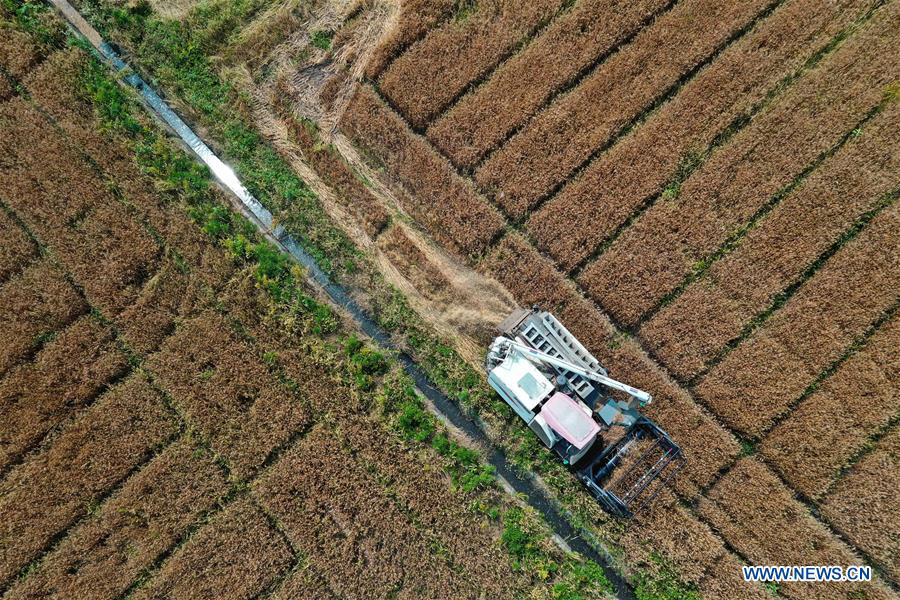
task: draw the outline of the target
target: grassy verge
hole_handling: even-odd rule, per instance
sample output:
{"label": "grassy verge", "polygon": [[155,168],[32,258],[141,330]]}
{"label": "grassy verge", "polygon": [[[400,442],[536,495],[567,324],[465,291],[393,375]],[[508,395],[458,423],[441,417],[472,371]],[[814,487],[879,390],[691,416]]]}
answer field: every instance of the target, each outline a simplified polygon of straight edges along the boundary
{"label": "grassy verge", "polygon": [[[544,478],[574,524],[613,544],[624,526],[605,517],[567,470],[551,457],[486,384],[481,373],[472,368],[414,312],[400,292],[388,285],[346,235],[329,220],[315,195],[252,127],[245,96],[218,76],[210,57],[227,43],[237,25],[262,8],[263,0],[235,2],[216,0],[203,3],[182,23],[158,19],[144,2],[116,8],[98,0],[84,0],[79,4],[86,15],[108,38],[126,48],[151,81],[167,92],[189,118],[204,129],[249,188],[335,280],[365,291],[371,315],[407,349],[434,384],[483,421],[490,434],[523,473],[534,471]],[[255,266],[258,283],[293,314],[303,315],[312,334],[333,335],[336,319],[329,309],[302,292],[302,274],[256,237],[251,227],[215,201],[208,193],[209,174],[201,167],[132,122],[128,97],[115,95],[115,84],[98,70],[84,87],[109,125],[131,138],[140,165],[170,189],[183,196],[194,218],[239,261]],[[451,475],[462,488],[481,485],[488,475],[467,453],[453,445],[430,414],[404,390],[410,383],[399,383],[383,403],[386,420],[398,427],[410,443],[427,445],[452,462]],[[565,563],[553,569],[535,567],[535,571],[569,580],[593,578],[601,588],[607,584],[592,572]],[[362,389],[376,388],[380,375],[367,372],[369,357],[361,358],[349,356],[351,376]],[[558,597],[573,597],[563,581]]]}

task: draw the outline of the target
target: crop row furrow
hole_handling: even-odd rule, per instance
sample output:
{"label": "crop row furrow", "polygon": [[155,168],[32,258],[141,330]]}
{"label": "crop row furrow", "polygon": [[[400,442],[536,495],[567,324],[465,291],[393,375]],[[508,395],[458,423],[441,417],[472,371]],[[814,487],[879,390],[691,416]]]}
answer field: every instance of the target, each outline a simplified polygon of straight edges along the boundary
{"label": "crop row furrow", "polygon": [[900,225],[900,206],[895,204],[879,214],[864,231],[846,245],[776,313],[759,329],[714,367],[695,387],[697,395],[715,407],[716,413],[741,432],[757,437],[770,427],[774,419],[785,412],[826,367],[842,356],[848,347],[895,304],[900,276],[900,253],[896,241]]}
{"label": "crop row furrow", "polygon": [[[0,376],[4,375],[15,365],[45,345],[60,330],[87,312],[88,308],[79,295],[52,261],[46,258],[42,258],[29,266],[20,274],[0,286],[0,334],[4,342],[0,347]],[[5,196],[0,191],[0,201]]]}
{"label": "crop row furrow", "polygon": [[[864,563],[858,555],[811,515],[808,508],[796,499],[788,488],[761,462],[754,458],[745,458],[738,462],[709,492],[699,503],[699,513],[731,544],[756,565],[781,564],[859,565]],[[868,583],[846,583],[834,584],[785,582],[780,587],[780,592],[790,598],[799,600],[814,599],[831,600],[846,599],[850,593],[859,598],[879,599],[892,597],[890,589],[876,579]]]}
{"label": "crop row furrow", "polygon": [[836,371],[796,407],[789,417],[773,428],[760,445],[760,451],[797,490],[813,500],[819,499],[852,457],[865,446],[870,432],[884,428],[900,411],[900,400],[896,393],[900,380],[900,363],[896,350],[900,341],[900,319],[895,316],[869,338],[859,351],[842,363]]}
{"label": "crop row furrow", "polygon": [[827,160],[797,189],[786,197],[752,230],[746,234],[735,249],[716,262],[704,265],[706,275],[683,287],[684,292],[643,324],[638,335],[678,377],[689,379],[697,374],[723,346],[738,336],[750,322],[775,300],[789,287],[796,288],[844,244],[854,237],[881,210],[893,202],[893,191],[900,183],[900,156],[892,149],[892,141],[900,127],[900,103],[893,103],[833,156]]}
{"label": "crop row furrow", "polygon": [[494,597],[514,595],[508,558],[494,542],[498,534],[486,517],[481,517],[478,527],[473,527],[473,515],[465,507],[474,499],[461,492],[454,493],[447,487],[445,474],[439,470],[422,470],[406,449],[387,435],[383,426],[364,419],[354,419],[344,425],[342,432],[345,444],[356,459],[371,472],[386,480],[388,486],[398,502],[412,513],[426,531],[431,533],[437,542],[448,549],[454,570],[461,570],[470,583],[477,583],[482,591]]}
{"label": "crop row furrow", "polygon": [[452,165],[434,150],[426,140],[410,131],[403,119],[388,107],[369,86],[360,86],[342,118],[342,126],[352,139],[390,172],[409,193],[400,195],[403,207],[439,241],[449,249],[463,255],[477,255],[484,251],[503,227],[503,219],[487,200],[478,194],[472,185],[457,174]]}
{"label": "crop row furrow", "polygon": [[253,486],[253,493],[260,505],[280,520],[293,544],[307,555],[317,571],[327,578],[330,588],[349,598],[358,598],[388,595],[402,590],[409,594],[431,597],[467,595],[474,592],[441,560],[432,555],[424,539],[380,488],[380,484],[340,446],[339,442],[323,428],[316,428]]}
{"label": "crop row furrow", "polygon": [[488,73],[520,44],[568,4],[565,0],[482,0],[463,22],[451,22],[435,29],[394,61],[378,81],[380,90],[416,129],[423,128],[474,82]]}
{"label": "crop row furrow", "polygon": [[816,0],[789,0],[723,53],[644,123],[590,165],[557,195],[531,215],[525,226],[541,248],[545,250],[568,272],[596,256],[635,219],[632,215],[647,209],[672,181],[689,174],[718,138],[728,137],[773,93],[782,93],[786,82],[820,60],[854,29],[857,20],[868,18],[872,10],[872,0],[853,0],[824,4]]}
{"label": "crop row furrow", "polygon": [[596,152],[624,134],[654,106],[676,91],[704,65],[711,61],[778,2],[759,0],[736,3],[725,3],[712,0],[684,0],[645,29],[631,43],[602,65],[576,88],[552,104],[478,168],[475,178],[481,188],[491,195],[515,219],[519,219],[588,161]]}
{"label": "crop row furrow", "polygon": [[522,51],[500,66],[487,82],[463,98],[429,127],[426,137],[459,168],[471,169],[488,154],[502,145],[553,97],[565,89],[573,86],[594,68],[627,45],[640,30],[673,5],[673,0],[644,0],[622,3],[617,0],[588,0],[577,3],[569,13],[560,18]]}
{"label": "crop row furrow", "polygon": [[16,274],[21,272],[37,254],[36,246],[23,229],[5,211],[0,211],[0,285]]}
{"label": "crop row furrow", "polygon": [[0,586],[7,587],[12,577],[33,560],[63,532],[80,518],[85,516],[108,492],[132,473],[178,433],[179,428],[160,395],[143,375],[135,374],[110,390],[64,432],[57,437],[49,448],[12,470],[0,485]]}
{"label": "crop row furrow", "polygon": [[282,572],[290,567],[293,557],[290,547],[269,524],[261,510],[248,498],[242,498],[233,502],[221,512],[214,515],[206,525],[194,534],[160,570],[147,585],[135,591],[133,596],[136,600],[196,597],[234,600],[251,598],[264,591]]}
{"label": "crop row furrow", "polygon": [[396,57],[401,55],[409,47],[421,39],[431,30],[449,16],[461,4],[456,0],[409,0],[400,4],[395,20],[373,51],[371,56],[365,67],[365,76],[371,80],[376,80]]}
{"label": "crop row furrow", "polygon": [[0,420],[4,425],[0,435],[0,474],[5,473],[12,465],[20,462],[31,449],[37,447],[49,432],[57,428],[74,413],[88,405],[109,386],[128,371],[127,357],[115,346],[111,330],[90,316],[83,316],[61,331],[28,363],[15,367],[0,382]]}
{"label": "crop row furrow", "polygon": [[[623,324],[632,326],[681,282],[699,262],[704,260],[752,219],[777,204],[790,189],[851,136],[853,130],[886,104],[885,89],[894,79],[892,67],[900,57],[900,50],[889,35],[896,25],[900,8],[892,4],[863,26],[862,30],[798,83],[792,89],[744,129],[688,179],[676,196],[652,207],[602,255],[582,272],[579,281],[590,295]],[[620,268],[627,260],[630,269]]]}
{"label": "crop row furrow", "polygon": [[822,502],[822,514],[848,538],[874,558],[894,584],[900,586],[900,557],[895,549],[900,532],[896,517],[900,512],[900,428],[895,426],[837,485]]}
{"label": "crop row furrow", "polygon": [[188,436],[169,446],[144,468],[135,475],[88,520],[71,531],[35,570],[9,590],[8,597],[13,599],[40,598],[116,598],[126,591],[133,580],[164,551],[176,542],[195,520],[212,508],[227,488],[224,474],[206,450],[199,449]]}
{"label": "crop row furrow", "polygon": [[[10,167],[2,168],[5,191],[4,198],[34,233],[48,244],[66,269],[83,285],[92,304],[113,316],[132,303],[159,264],[161,249],[151,235],[137,222],[120,214],[117,201],[109,190],[96,184],[96,174],[84,158],[59,135],[36,109],[23,99],[17,99],[2,108],[14,115],[14,126],[7,128],[8,135],[17,142]],[[42,152],[30,151],[35,143],[41,147]],[[45,155],[53,155],[54,161],[46,161]]]}
{"label": "crop row furrow", "polygon": [[254,357],[252,348],[229,331],[229,324],[219,315],[208,311],[182,324],[161,346],[160,351],[147,359],[146,366],[155,376],[161,388],[167,391],[184,410],[190,422],[202,430],[215,451],[227,459],[235,475],[243,479],[259,468],[270,453],[309,423],[310,416],[298,395],[284,388],[262,362]]}

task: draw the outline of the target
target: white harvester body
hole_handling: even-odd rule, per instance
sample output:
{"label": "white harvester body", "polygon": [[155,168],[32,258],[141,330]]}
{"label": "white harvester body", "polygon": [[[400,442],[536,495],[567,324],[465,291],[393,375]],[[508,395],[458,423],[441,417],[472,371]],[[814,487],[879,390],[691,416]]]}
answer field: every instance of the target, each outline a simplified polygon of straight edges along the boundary
{"label": "white harvester body", "polygon": [[[608,373],[586,349],[552,314],[536,309],[516,311],[499,326],[501,335],[493,341],[485,359],[489,383],[544,444],[568,464],[607,510],[617,515],[630,516],[633,512],[632,503],[655,482],[667,481],[683,463],[681,450],[661,428],[637,411],[652,401],[651,394],[609,377]],[[615,479],[616,483],[627,482],[623,490],[608,490],[603,487],[618,466],[628,460],[629,452],[639,452],[641,456],[633,457],[627,469],[635,471]],[[604,393],[620,395],[616,399]],[[650,498],[643,497],[640,506]]]}

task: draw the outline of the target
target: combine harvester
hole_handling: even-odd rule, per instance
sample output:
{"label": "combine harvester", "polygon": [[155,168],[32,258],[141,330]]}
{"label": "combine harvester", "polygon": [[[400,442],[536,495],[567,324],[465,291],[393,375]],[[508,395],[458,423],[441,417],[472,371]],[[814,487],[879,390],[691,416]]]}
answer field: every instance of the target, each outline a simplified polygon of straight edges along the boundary
{"label": "combine harvester", "polygon": [[652,401],[650,394],[610,378],[607,372],[573,335],[550,313],[534,308],[530,310],[517,310],[499,325],[501,335],[494,340],[487,354],[486,365],[489,383],[537,435],[545,445],[556,453],[575,473],[607,512],[620,517],[631,517],[650,502],[684,464],[683,452],[664,430],[637,411]]}

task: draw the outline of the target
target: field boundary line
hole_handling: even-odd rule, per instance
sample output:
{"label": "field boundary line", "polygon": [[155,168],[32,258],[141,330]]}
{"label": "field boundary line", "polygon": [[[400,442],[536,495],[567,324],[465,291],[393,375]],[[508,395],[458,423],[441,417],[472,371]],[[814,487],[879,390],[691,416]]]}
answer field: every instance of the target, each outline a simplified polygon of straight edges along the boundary
{"label": "field boundary line", "polygon": [[519,225],[524,224],[531,214],[539,210],[562,190],[569,182],[578,178],[598,157],[602,155],[650,118],[660,107],[673,97],[699,73],[716,60],[721,54],[755,28],[757,24],[767,18],[788,0],[773,0],[741,27],[734,31],[720,44],[667,88],[657,95],[634,116],[610,135],[606,141],[596,148],[558,183],[552,186],[550,190],[536,199],[522,217],[514,220]]}
{"label": "field boundary line", "polygon": [[861,460],[876,450],[875,446],[883,439],[897,428],[900,424],[900,413],[892,417],[881,427],[871,433],[860,446],[847,460],[847,464],[843,465],[838,472],[828,483],[820,497],[824,499],[832,493],[834,489],[843,479],[847,475],[852,471]]}
{"label": "field boundary line", "polygon": [[434,111],[433,116],[427,118],[425,123],[419,127],[414,126],[400,113],[404,120],[413,131],[424,135],[428,128],[470,92],[478,88],[491,78],[506,62],[519,53],[547,30],[554,22],[570,12],[579,0],[564,0],[560,8],[556,10],[554,14],[542,20],[507,50],[500,55],[497,60],[480,75],[470,82],[449,100]]}
{"label": "field boundary line", "polygon": [[824,381],[831,377],[843,363],[861,349],[874,334],[889,320],[900,310],[900,296],[897,296],[892,304],[872,321],[863,332],[855,337],[838,358],[825,367],[801,393],[799,397],[794,400],[780,413],[773,418],[770,424],[763,429],[757,439],[761,440],[776,426],[782,422],[792,414],[797,405],[808,397],[818,389]]}
{"label": "field boundary line", "polygon": [[708,360],[703,369],[684,382],[686,386],[693,387],[729,354],[761,327],[799,291],[843,246],[857,237],[873,219],[893,205],[900,196],[900,186],[884,195],[874,206],[860,216],[843,232],[788,285],[775,295],[768,306],[751,317],[738,335],[730,340]]}
{"label": "field boundary line", "polygon": [[688,273],[677,286],[665,295],[653,306],[640,315],[636,320],[635,331],[639,330],[643,324],[650,320],[661,310],[670,304],[677,298],[692,284],[704,276],[717,263],[739,248],[747,235],[764,223],[765,219],[782,201],[793,193],[830,158],[842,149],[848,141],[860,134],[872,119],[876,116],[887,106],[888,102],[883,101],[872,109],[833,145],[818,155],[808,164],[789,182],[777,191],[761,206],[733,233],[726,238],[717,249],[708,254],[699,261],[699,265]]}
{"label": "field boundary line", "polygon": [[[624,47],[629,46],[640,33],[653,24],[656,20],[670,11],[682,0],[668,0],[664,6],[654,11],[639,23],[634,30],[611,47],[597,56],[587,65],[581,69],[561,87],[550,94],[546,100],[534,109],[533,113],[529,116],[519,125],[515,127],[470,167],[465,169],[457,169],[470,176],[495,154],[505,146],[507,142],[524,129],[539,115],[556,102],[558,98],[570,92],[576,88],[599,69],[610,59],[621,51]],[[467,93],[474,93],[483,85],[490,81],[484,80],[479,86],[470,88]],[[467,94],[463,94],[453,105],[448,107],[441,116],[446,114]],[[438,117],[431,122],[437,122]],[[498,69],[503,66],[499,64]]]}
{"label": "field boundary line", "polygon": [[715,152],[728,143],[731,138],[747,126],[761,112],[767,108],[797,81],[835,51],[863,25],[873,17],[877,11],[893,0],[878,0],[869,10],[842,29],[825,44],[807,58],[803,65],[777,82],[768,90],[763,98],[743,113],[738,115],[724,128],[716,134],[706,148],[695,155],[700,159],[683,161],[677,170],[676,174],[665,183],[660,191],[650,195],[640,202],[628,217],[618,226],[590,253],[569,270],[572,277],[578,277],[588,265],[598,259],[629,227],[658,202],[668,189],[676,189],[688,179],[692,173],[703,166]]}

